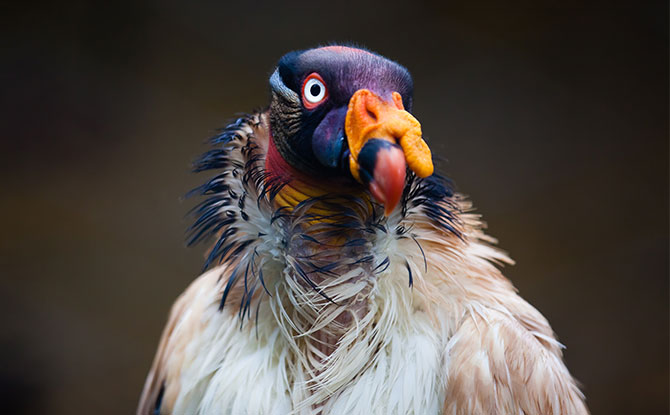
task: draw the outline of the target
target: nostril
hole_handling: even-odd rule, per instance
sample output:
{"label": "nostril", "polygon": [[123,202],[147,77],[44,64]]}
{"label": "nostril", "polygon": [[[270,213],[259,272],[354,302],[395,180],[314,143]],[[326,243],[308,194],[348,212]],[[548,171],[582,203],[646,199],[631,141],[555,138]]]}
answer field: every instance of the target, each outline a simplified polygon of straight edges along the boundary
{"label": "nostril", "polygon": [[368,92],[367,94],[362,95],[359,101],[360,105],[361,114],[367,118],[366,122],[370,123],[378,123],[378,104],[375,96]]}

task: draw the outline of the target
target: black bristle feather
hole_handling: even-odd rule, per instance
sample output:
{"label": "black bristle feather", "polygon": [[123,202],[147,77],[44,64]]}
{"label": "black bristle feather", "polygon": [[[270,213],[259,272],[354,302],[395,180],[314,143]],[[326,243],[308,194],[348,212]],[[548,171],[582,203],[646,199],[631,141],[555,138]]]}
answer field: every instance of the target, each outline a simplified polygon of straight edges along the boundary
{"label": "black bristle feather", "polygon": [[335,277],[338,275],[334,273],[331,270],[343,264],[336,262],[332,262],[324,266],[320,266],[315,263],[311,261],[304,261],[304,263],[312,268],[312,272],[311,270],[310,273],[317,273]]}
{"label": "black bristle feather", "polygon": [[370,262],[374,260],[374,256],[372,255],[366,255],[352,262],[353,265],[362,264],[360,263]]}
{"label": "black bristle feather", "polygon": [[322,289],[311,280],[307,274],[300,265],[295,262],[291,261],[292,268],[296,270],[299,276],[306,282],[320,295],[325,299],[333,304],[338,305],[335,301],[330,298],[326,293],[324,293]]}
{"label": "black bristle feather", "polygon": [[300,234],[300,238],[301,238],[307,241],[313,242],[313,243],[321,245],[322,243],[315,238],[309,235],[305,234]]}
{"label": "black bristle feather", "polygon": [[241,321],[243,322],[245,313],[246,313],[248,319],[250,316],[250,305],[253,298],[254,293],[256,289],[256,284],[254,284],[246,295],[246,299],[243,310],[240,316]]}
{"label": "black bristle feather", "polygon": [[255,316],[254,324],[255,330],[256,339],[258,342],[259,338],[258,327],[259,313],[261,302],[262,301],[258,301],[256,305]]}
{"label": "black bristle feather", "polygon": [[410,264],[408,263],[410,262],[405,261],[405,265],[407,269],[409,276],[409,287],[411,288],[413,285],[413,277]]}
{"label": "black bristle feather", "polygon": [[345,243],[344,246],[349,247],[363,246],[364,245],[368,242],[368,240],[361,238],[356,238],[358,239],[353,239]]}
{"label": "black bristle feather", "polygon": [[[233,258],[243,258],[234,268],[225,285],[219,306],[222,310],[232,288],[239,284],[244,270],[244,288],[238,312],[241,321],[250,317],[251,304],[259,282],[266,294],[270,295],[263,271],[263,260],[258,255],[254,243],[269,232],[259,232],[253,237],[238,231],[238,223],[249,220],[249,209],[245,209],[247,197],[251,197],[259,209],[265,209],[287,183],[264,170],[264,154],[255,141],[251,127],[260,125],[260,116],[243,115],[232,122],[209,140],[216,148],[206,152],[193,163],[193,170],[197,172],[216,170],[218,174],[188,193],[186,197],[201,196],[207,197],[190,211],[197,218],[187,231],[187,244],[192,245],[216,236],[216,241],[207,256],[203,271],[216,263],[228,262]],[[387,225],[382,206],[363,198],[349,195],[326,195],[305,200],[291,210],[282,207],[273,211],[270,221],[271,226],[280,233],[283,247],[292,246],[289,241],[302,244],[307,250],[294,256],[285,258],[297,276],[326,300],[336,304],[309,276],[319,274],[334,277],[341,274],[339,270],[359,266],[374,274],[384,273],[392,263],[388,256],[377,264],[369,248],[378,232],[394,235],[398,239],[411,237],[420,249],[427,271],[427,258],[417,237],[410,233],[411,227],[400,225],[391,232]],[[422,180],[410,172],[401,200],[401,211],[403,218],[416,214],[423,214],[444,230],[461,238],[457,204],[453,200],[453,186],[449,180],[437,175]],[[312,214],[310,208],[318,203],[326,209],[336,213],[325,215]],[[327,256],[341,255],[342,259],[323,261],[319,256],[327,252]],[[409,286],[413,287],[413,276],[410,263],[405,261],[409,276]],[[260,301],[256,307],[256,320]],[[334,240],[345,241],[336,244]]]}
{"label": "black bristle feather", "polygon": [[[381,273],[382,273],[389,267],[390,263],[390,259],[387,255],[384,260],[373,269],[372,272]],[[383,269],[379,269],[383,267]]]}
{"label": "black bristle feather", "polygon": [[259,272],[258,277],[261,283],[261,284],[268,296],[272,297],[272,296],[267,288],[263,277],[263,272],[261,267],[259,270]]}
{"label": "black bristle feather", "polygon": [[219,307],[219,311],[223,310],[227,298],[231,288],[232,288],[237,281],[238,277],[238,267],[235,267],[232,272],[227,282],[225,287],[221,298]]}
{"label": "black bristle feather", "polygon": [[211,221],[187,239],[187,246],[192,246],[196,243],[205,235],[213,235],[217,233],[220,229],[235,222],[235,218],[230,218],[220,222]]}
{"label": "black bristle feather", "polygon": [[414,241],[417,245],[422,255],[424,263],[424,269],[426,273],[427,271],[427,261],[425,253],[421,245],[418,240],[417,240],[415,235],[411,234],[410,236]]}
{"label": "black bristle feather", "polygon": [[165,382],[162,382],[159,392],[154,405],[153,415],[160,415],[162,403],[165,391]]}

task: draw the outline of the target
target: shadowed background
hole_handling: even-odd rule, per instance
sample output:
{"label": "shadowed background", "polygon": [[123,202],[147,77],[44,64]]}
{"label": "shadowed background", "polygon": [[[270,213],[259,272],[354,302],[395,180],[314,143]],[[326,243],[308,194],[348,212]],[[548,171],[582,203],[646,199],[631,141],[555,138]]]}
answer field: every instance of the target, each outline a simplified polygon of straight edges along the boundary
{"label": "shadowed background", "polygon": [[208,148],[202,143],[232,116],[267,104],[267,79],[277,60],[287,51],[334,41],[356,42],[406,65],[415,80],[415,113],[434,152],[445,159],[441,167],[472,200],[517,265],[504,270],[523,296],[546,315],[563,344],[571,373],[582,382],[593,414],[667,414],[668,410],[668,14],[666,2],[634,6],[530,3],[509,8],[445,6],[395,1],[371,3],[262,2],[201,4],[145,1],[109,6],[83,2],[61,2],[48,6],[5,6],[0,67],[1,217],[0,379],[3,413],[118,414],[133,412],[171,303],[199,273],[204,247],[184,248],[185,215],[194,202],[180,198],[206,177],[189,174],[189,162]]}

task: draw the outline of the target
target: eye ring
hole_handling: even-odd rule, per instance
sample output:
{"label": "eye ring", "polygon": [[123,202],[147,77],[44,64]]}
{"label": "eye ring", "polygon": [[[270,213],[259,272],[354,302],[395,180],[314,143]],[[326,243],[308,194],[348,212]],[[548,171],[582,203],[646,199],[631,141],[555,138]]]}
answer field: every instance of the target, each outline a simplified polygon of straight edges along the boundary
{"label": "eye ring", "polygon": [[302,86],[302,97],[303,105],[308,109],[314,109],[328,98],[328,90],[322,77],[318,73],[314,72],[306,77]]}

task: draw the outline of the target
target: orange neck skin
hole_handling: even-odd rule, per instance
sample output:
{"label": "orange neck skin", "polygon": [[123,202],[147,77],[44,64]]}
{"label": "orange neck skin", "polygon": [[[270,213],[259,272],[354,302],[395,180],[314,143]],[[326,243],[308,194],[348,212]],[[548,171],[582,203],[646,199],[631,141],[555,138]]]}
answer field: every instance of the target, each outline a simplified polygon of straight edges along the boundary
{"label": "orange neck skin", "polygon": [[[360,196],[364,193],[356,183],[346,183],[342,180],[337,178],[330,179],[326,178],[311,177],[293,167],[285,161],[278,151],[274,143],[274,139],[270,137],[266,158],[266,169],[269,177],[275,178],[286,184],[282,188],[275,197],[274,202],[277,207],[283,207],[291,210],[300,203],[310,198],[339,193]],[[314,208],[314,213],[321,214],[329,214],[330,212],[319,207],[317,203]]]}

